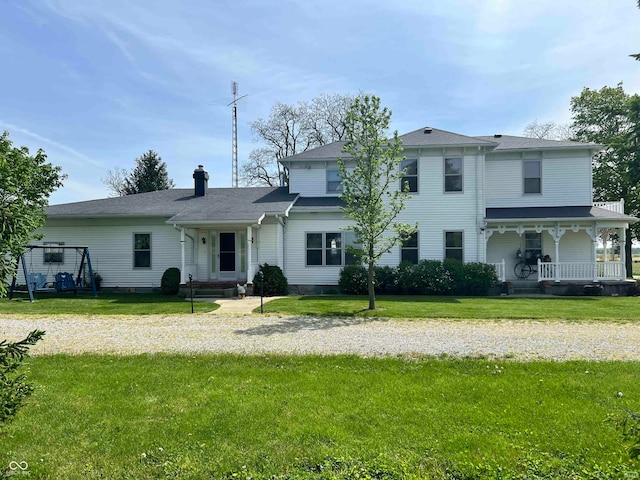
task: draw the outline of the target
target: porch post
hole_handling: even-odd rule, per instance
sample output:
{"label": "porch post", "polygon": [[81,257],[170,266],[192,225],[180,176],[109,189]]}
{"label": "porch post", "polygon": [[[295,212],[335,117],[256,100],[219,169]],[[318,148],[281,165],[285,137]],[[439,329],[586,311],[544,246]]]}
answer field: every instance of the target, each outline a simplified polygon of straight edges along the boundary
{"label": "porch post", "polygon": [[185,231],[184,227],[181,227],[180,233],[181,255],[180,283],[182,284],[186,283],[185,260]]}
{"label": "porch post", "polygon": [[593,280],[594,282],[598,282],[597,260],[597,248],[598,244],[597,239],[592,240],[593,248]]}
{"label": "porch post", "polygon": [[251,283],[253,278],[252,255],[252,248],[253,240],[252,227],[248,225],[247,230],[247,253],[246,257],[247,265],[247,283]]}
{"label": "porch post", "polygon": [[620,276],[620,280],[626,280],[626,260],[627,262],[626,255],[626,228],[622,228],[618,230],[620,232],[619,236],[620,258],[622,269]]}

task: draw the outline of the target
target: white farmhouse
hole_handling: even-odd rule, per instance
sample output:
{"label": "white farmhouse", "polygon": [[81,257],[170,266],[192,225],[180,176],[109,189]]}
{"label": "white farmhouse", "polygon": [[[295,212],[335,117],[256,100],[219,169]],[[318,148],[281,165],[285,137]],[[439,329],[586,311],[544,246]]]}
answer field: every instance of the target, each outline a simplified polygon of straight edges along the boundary
{"label": "white farmhouse", "polygon": [[[592,195],[592,157],[601,147],[594,144],[545,140],[500,135],[472,137],[427,127],[402,135],[405,175],[412,196],[399,220],[419,224],[416,235],[383,257],[382,264],[397,265],[402,261],[455,258],[465,262],[482,262],[494,264],[502,281],[528,275],[529,280],[556,282],[588,282],[625,281],[624,232],[637,219],[624,214],[622,202],[594,203]],[[281,160],[289,173],[289,187],[269,188],[207,188],[208,174],[201,165],[194,171],[194,189],[179,189],[50,206],[42,242],[50,248],[27,260],[34,271],[73,271],[73,259],[54,253],[56,245],[89,245],[94,269],[103,277],[103,287],[148,288],[159,286],[162,274],[168,267],[179,267],[183,283],[191,273],[194,281],[235,284],[251,280],[259,265],[265,263],[281,266],[290,284],[308,292],[338,283],[340,268],[353,261],[345,247],[357,241],[341,211],[341,186],[337,160],[343,158],[341,141]],[[598,257],[597,246],[617,237],[620,244]]]}

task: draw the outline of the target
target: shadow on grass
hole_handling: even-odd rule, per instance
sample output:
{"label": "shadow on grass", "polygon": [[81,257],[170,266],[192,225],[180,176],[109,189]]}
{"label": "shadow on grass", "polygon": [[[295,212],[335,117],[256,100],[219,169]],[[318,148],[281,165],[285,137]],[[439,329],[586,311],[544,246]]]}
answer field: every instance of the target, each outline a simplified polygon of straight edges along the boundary
{"label": "shadow on grass", "polygon": [[267,336],[279,334],[284,334],[295,333],[306,330],[314,331],[321,330],[327,330],[335,328],[359,325],[362,324],[383,321],[387,319],[356,317],[345,318],[331,317],[302,317],[298,318],[282,319],[277,323],[253,327],[234,331],[234,333],[241,335],[254,336]]}
{"label": "shadow on grass", "polygon": [[[93,300],[111,303],[130,304],[161,303],[167,303],[184,302],[184,299],[173,295],[165,295],[154,293],[100,293],[94,298],[93,294],[85,293],[74,294],[73,292],[61,293],[57,292],[53,293],[35,292],[34,297],[36,301],[46,302],[48,300]],[[6,299],[7,302],[24,303],[30,303],[29,296],[21,293],[15,295],[12,300]]]}
{"label": "shadow on grass", "polygon": [[[460,303],[459,297],[453,296],[441,296],[419,295],[376,295],[376,303],[388,301],[414,303]],[[307,296],[302,296],[297,299],[299,301],[313,301],[324,300],[329,301],[333,300],[338,301],[359,301],[368,302],[368,296],[364,295],[309,295]],[[360,312],[368,310],[364,309]]]}

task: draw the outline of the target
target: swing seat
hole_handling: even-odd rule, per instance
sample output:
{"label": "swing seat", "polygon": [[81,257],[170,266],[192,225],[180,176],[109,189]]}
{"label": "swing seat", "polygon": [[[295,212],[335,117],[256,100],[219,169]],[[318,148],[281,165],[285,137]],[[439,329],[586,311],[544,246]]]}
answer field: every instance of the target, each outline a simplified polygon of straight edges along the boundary
{"label": "swing seat", "polygon": [[58,291],[76,291],[77,288],[74,282],[73,274],[66,272],[60,272],[55,275],[55,289]]}
{"label": "swing seat", "polygon": [[32,285],[34,290],[41,290],[46,289],[47,285],[47,275],[40,273],[30,273],[28,277],[28,282]]}

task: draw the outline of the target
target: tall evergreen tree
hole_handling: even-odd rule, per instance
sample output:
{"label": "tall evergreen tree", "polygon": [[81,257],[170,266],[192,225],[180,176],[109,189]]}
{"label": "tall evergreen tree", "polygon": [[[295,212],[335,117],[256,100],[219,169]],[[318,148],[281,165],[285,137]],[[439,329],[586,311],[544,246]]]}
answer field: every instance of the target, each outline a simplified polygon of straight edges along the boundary
{"label": "tall evergreen tree", "polygon": [[123,196],[135,194],[169,189],[175,186],[173,180],[168,177],[166,164],[155,151],[150,150],[136,159],[136,165],[133,171],[128,174],[126,170],[117,168],[113,171],[109,171],[107,178],[102,181],[104,182],[116,196]]}

